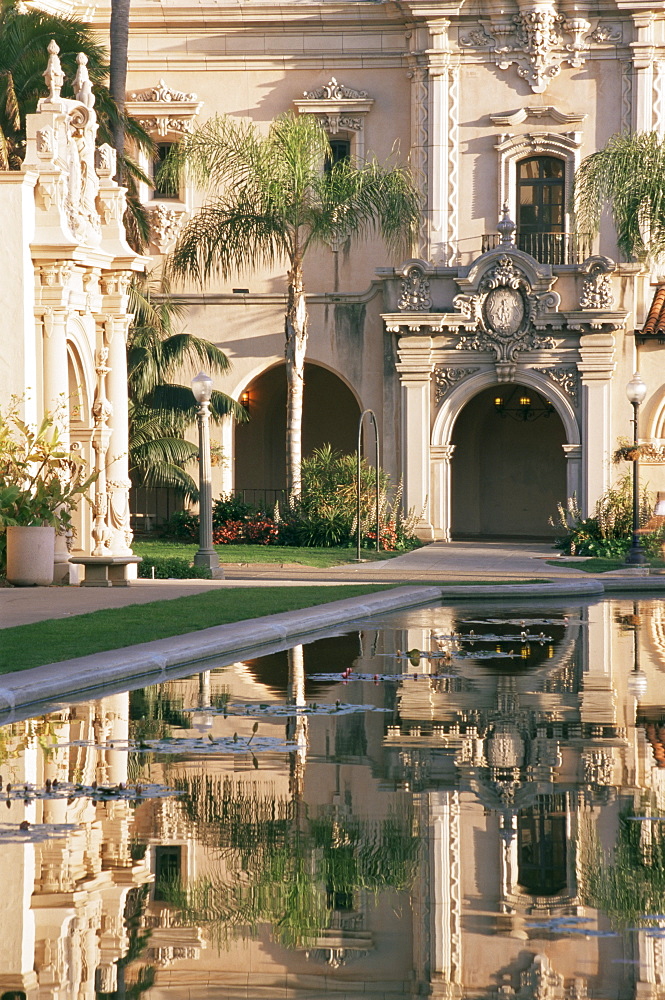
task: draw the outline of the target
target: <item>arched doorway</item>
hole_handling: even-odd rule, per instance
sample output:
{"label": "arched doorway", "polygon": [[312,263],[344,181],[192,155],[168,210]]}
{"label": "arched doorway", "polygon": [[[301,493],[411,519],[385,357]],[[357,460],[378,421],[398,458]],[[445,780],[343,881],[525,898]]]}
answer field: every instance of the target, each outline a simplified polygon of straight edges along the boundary
{"label": "arched doorway", "polygon": [[[250,419],[248,423],[235,426],[235,490],[240,491],[273,491],[286,489],[285,459],[286,419],[286,377],[284,365],[278,365],[262,373],[247,388],[243,395],[249,409]],[[347,453],[355,452],[357,445],[357,432],[360,409],[352,392],[336,374],[318,365],[306,363],[303,409],[302,448],[303,457],[307,457],[317,448],[329,443],[334,449]]]}
{"label": "arched doorway", "polygon": [[534,389],[520,384],[501,384],[482,390],[465,405],[454,424],[452,443],[455,447],[452,462],[452,538],[479,537],[513,537],[552,538],[557,531],[547,523],[556,512],[557,503],[566,500],[566,463],[563,447],[567,440],[563,422],[549,400]]}

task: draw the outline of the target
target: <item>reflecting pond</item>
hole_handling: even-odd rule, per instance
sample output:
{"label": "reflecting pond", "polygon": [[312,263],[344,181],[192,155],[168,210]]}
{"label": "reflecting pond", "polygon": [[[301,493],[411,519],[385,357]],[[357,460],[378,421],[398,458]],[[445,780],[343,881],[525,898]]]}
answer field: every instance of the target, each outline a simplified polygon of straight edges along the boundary
{"label": "reflecting pond", "polygon": [[555,1000],[665,997],[665,609],[662,601],[616,600],[591,603],[466,604],[420,609],[356,624],[345,634],[148,687],[68,705],[0,727],[0,1000],[167,1000],[342,997]]}

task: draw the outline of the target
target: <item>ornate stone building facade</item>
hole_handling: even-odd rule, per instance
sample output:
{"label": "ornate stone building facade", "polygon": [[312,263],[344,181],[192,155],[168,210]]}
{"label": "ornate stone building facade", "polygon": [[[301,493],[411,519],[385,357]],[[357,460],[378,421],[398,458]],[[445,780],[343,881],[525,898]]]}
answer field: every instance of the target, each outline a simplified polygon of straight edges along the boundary
{"label": "ornate stone building facade", "polygon": [[[0,210],[5,221],[0,249],[0,286],[3,291],[3,327],[6,332],[0,357],[0,397],[5,404],[13,395],[19,398],[26,419],[37,423],[47,411],[58,420],[65,445],[84,454],[89,469],[98,471],[91,505],[80,505],[72,549],[101,556],[131,555],[129,503],[126,335],[131,316],[128,310],[128,292],[132,272],[143,268],[146,262],[127,246],[123,225],[124,191],[115,183],[115,151],[109,146],[95,147],[97,123],[84,54],[79,55],[74,100],[60,97],[64,78],[58,56],[58,47],[53,40],[44,55],[46,95],[27,119],[27,151],[22,171],[0,172]],[[66,578],[68,556],[62,537],[56,557],[56,579]]]}
{"label": "ornate stone building facade", "polygon": [[[226,4],[205,1],[195,8],[170,0],[158,5],[138,0],[132,6],[128,107],[153,133],[163,154],[193,122],[223,112],[264,126],[287,109],[316,115],[334,142],[335,155],[408,159],[424,202],[422,225],[412,261],[390,261],[379,241],[329,247],[310,259],[305,273],[311,314],[304,430],[305,452],[325,442],[353,451],[359,413],[368,406],[379,416],[384,465],[396,480],[403,476],[407,504],[422,512],[421,531],[424,537],[546,534],[558,501],[575,492],[585,512],[619,473],[610,460],[619,438],[630,436],[632,412],[623,389],[638,366],[648,387],[639,436],[654,445],[654,460],[643,477],[653,489],[665,487],[660,445],[665,437],[665,391],[658,338],[648,336],[638,352],[634,332],[643,326],[651,299],[650,275],[619,259],[611,226],[606,219],[599,237],[574,232],[569,205],[573,175],[581,160],[622,129],[664,129],[664,21],[660,10],[629,1],[592,8],[560,2],[466,5],[461,2],[378,2]],[[272,491],[284,486],[283,270],[242,274],[231,282],[178,290],[190,330],[221,345],[234,365],[219,387],[247,403],[252,419],[247,427],[222,429],[221,488]],[[154,253],[168,252],[182,221],[202,199],[186,184],[178,191],[144,190],[154,217]],[[109,4],[94,8],[94,25],[107,31]]]}

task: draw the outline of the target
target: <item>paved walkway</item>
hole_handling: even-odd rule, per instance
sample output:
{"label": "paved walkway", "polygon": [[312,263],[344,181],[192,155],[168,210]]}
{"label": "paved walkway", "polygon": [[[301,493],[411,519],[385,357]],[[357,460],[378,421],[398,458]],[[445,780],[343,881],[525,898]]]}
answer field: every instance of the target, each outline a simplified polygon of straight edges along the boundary
{"label": "paved walkway", "polygon": [[[223,581],[159,581],[139,580],[124,588],[89,588],[67,587],[33,588],[0,588],[0,628],[56,618],[64,618],[97,610],[188,596],[208,589],[249,586],[295,586],[304,584],[331,585],[361,583],[401,583],[527,580],[589,579],[589,575],[574,568],[548,564],[548,560],[556,559],[557,552],[548,544],[513,542],[456,542],[432,544],[384,562],[346,565],[327,569],[315,569],[291,564],[280,566],[254,565],[230,565],[225,567],[226,577]],[[623,571],[602,575],[603,582],[614,576],[624,576]],[[637,578],[628,576],[627,583],[631,584]]]}

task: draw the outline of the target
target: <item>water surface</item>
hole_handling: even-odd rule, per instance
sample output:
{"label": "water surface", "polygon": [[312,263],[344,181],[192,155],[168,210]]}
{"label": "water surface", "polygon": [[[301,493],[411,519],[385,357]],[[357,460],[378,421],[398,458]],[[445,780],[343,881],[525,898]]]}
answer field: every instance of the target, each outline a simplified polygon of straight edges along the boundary
{"label": "water surface", "polygon": [[661,601],[614,600],[581,604],[520,602],[425,608],[359,624],[343,635],[145,688],[70,705],[0,728],[0,929],[0,1000],[283,998],[437,997],[536,1000],[655,997],[664,992],[663,943],[665,932],[665,614]]}

